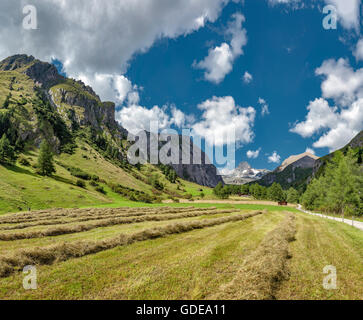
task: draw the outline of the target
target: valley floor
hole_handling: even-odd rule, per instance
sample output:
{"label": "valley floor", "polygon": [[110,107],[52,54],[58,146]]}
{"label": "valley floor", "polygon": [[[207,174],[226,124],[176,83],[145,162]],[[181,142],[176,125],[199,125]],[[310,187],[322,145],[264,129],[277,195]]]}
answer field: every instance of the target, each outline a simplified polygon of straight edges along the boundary
{"label": "valley floor", "polygon": [[[344,224],[301,213],[288,213],[283,210],[296,211],[294,209],[266,206],[264,211],[241,205],[236,206],[200,204],[191,205],[177,204],[167,207],[48,210],[0,216],[0,299],[363,299],[363,232]],[[22,268],[30,264],[37,265],[38,289],[29,291],[24,290]],[[337,289],[327,290],[323,288],[324,267],[330,265],[337,269]]]}

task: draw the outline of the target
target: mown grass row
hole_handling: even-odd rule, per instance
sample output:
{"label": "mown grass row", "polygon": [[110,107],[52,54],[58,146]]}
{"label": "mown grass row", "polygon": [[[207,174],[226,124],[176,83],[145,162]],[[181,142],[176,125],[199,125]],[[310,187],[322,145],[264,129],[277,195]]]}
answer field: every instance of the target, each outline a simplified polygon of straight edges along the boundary
{"label": "mown grass row", "polygon": [[213,297],[214,299],[235,300],[268,300],[275,299],[275,294],[279,287],[282,281],[287,280],[289,276],[289,272],[287,266],[287,262],[290,257],[289,243],[295,240],[296,229],[295,216],[289,213],[284,220],[279,226],[269,233],[266,236],[255,251],[253,251],[251,255],[247,257],[241,268],[233,280],[229,283],[221,288],[220,292]]}
{"label": "mown grass row", "polygon": [[[40,221],[52,219],[73,218],[88,217],[98,215],[108,215],[119,214],[124,213],[125,215],[129,213],[138,213],[142,212],[147,213],[164,213],[162,212],[175,213],[195,210],[198,208],[192,207],[183,207],[179,208],[165,207],[159,208],[128,208],[106,209],[56,209],[47,211],[43,211],[24,213],[15,214],[1,218],[0,219],[0,224],[15,224],[20,223]],[[214,207],[207,208],[202,208],[197,210],[206,210],[217,209]]]}
{"label": "mown grass row", "polygon": [[95,215],[97,214],[84,215],[80,217],[67,217],[47,218],[36,220],[33,222],[20,223],[13,225],[8,226],[0,227],[0,231],[4,231],[17,230],[40,226],[61,225],[82,222],[94,221],[99,220],[119,218],[136,217],[151,215],[157,215],[176,214],[190,212],[209,212],[215,209],[213,208],[206,208],[202,210],[193,208],[189,208],[186,210],[172,210],[150,211],[138,210],[133,213],[128,212],[124,213],[112,213],[104,214],[106,213]]}
{"label": "mown grass row", "polygon": [[145,230],[129,235],[121,234],[116,237],[100,241],[79,241],[71,243],[67,243],[57,244],[40,248],[20,249],[8,254],[0,256],[0,277],[5,277],[22,268],[27,265],[47,265],[66,260],[100,252],[120,246],[125,246],[140,241],[159,238],[174,234],[178,234],[191,231],[197,229],[201,229],[215,226],[231,222],[241,221],[264,213],[262,212],[253,212],[248,214],[238,215],[233,215],[221,218],[207,219],[202,220],[171,224],[164,227],[158,227]]}
{"label": "mown grass row", "polygon": [[98,221],[95,223],[68,225],[59,226],[50,228],[44,230],[40,230],[24,232],[0,233],[0,241],[11,241],[28,239],[48,237],[89,231],[98,228],[107,227],[124,224],[129,224],[146,222],[157,221],[163,221],[197,217],[205,215],[227,214],[240,212],[234,209],[235,210],[222,210],[185,212],[180,214],[162,215],[149,215],[137,217],[127,217],[106,219]]}

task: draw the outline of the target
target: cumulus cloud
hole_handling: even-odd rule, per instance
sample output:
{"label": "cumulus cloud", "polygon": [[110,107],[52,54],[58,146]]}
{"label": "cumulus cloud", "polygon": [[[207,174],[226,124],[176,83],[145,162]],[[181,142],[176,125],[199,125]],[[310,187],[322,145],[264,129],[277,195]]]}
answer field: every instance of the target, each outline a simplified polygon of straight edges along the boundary
{"label": "cumulus cloud", "polygon": [[281,162],[281,158],[280,155],[278,155],[277,151],[274,151],[273,154],[268,157],[268,162],[271,163],[275,163],[277,164]]}
{"label": "cumulus cloud", "polygon": [[307,108],[308,112],[305,121],[297,123],[290,131],[300,135],[305,138],[310,137],[321,129],[334,125],[338,122],[337,107],[331,108],[326,100],[322,98],[311,101]]}
{"label": "cumulus cloud", "polygon": [[203,111],[202,118],[199,122],[194,124],[193,128],[196,134],[205,138],[210,145],[222,146],[226,144],[238,143],[243,144],[251,142],[254,138],[253,127],[256,113],[255,109],[251,107],[245,108],[236,105],[235,100],[230,95],[225,97],[215,97],[200,104],[198,108]]}
{"label": "cumulus cloud", "polygon": [[[305,121],[296,123],[290,131],[298,134],[305,138],[321,135],[313,145],[314,148],[320,148],[327,147],[330,151],[334,151],[344,146],[363,129],[363,69],[354,70],[345,59],[339,59],[338,61],[332,60],[325,61],[321,67],[317,69],[316,74],[323,76],[322,90],[323,98],[316,99],[309,104],[307,108],[308,112]],[[336,106],[330,106],[326,99],[331,99],[335,102]]]}
{"label": "cumulus cloud", "polygon": [[253,77],[247,70],[244,74],[243,79],[244,83],[248,84],[253,81]]}
{"label": "cumulus cloud", "polygon": [[254,159],[258,158],[261,150],[261,148],[257,149],[259,150],[253,151],[251,150],[247,151],[247,153],[246,154],[249,159]]}
{"label": "cumulus cloud", "polygon": [[321,87],[323,96],[325,98],[332,98],[339,104],[345,106],[349,105],[358,98],[363,98],[363,68],[359,69],[355,71],[349,64],[348,60],[341,58],[336,61],[333,59],[328,60],[323,63],[321,67],[316,70],[316,74],[323,77],[324,80]]}
{"label": "cumulus cloud", "polygon": [[152,131],[151,124],[157,122],[160,130],[164,129],[169,128],[172,122],[166,108],[161,108],[155,105],[152,109],[148,109],[142,106],[136,105],[129,105],[131,106],[124,107],[116,113],[116,120],[127,130],[133,134],[136,134],[142,130]]}
{"label": "cumulus cloud", "polygon": [[261,115],[264,116],[270,114],[269,107],[265,99],[261,98],[260,99],[259,97],[258,102],[261,106],[262,107],[261,111]]}
{"label": "cumulus cloud", "polygon": [[102,100],[113,101],[119,104],[124,103],[128,98],[134,103],[138,103],[139,97],[138,92],[138,88],[131,83],[127,78],[121,75],[112,74],[99,74],[97,73],[93,75],[87,75],[81,74],[77,77],[81,80],[87,85],[91,86],[94,90],[101,98]]}
{"label": "cumulus cloud", "polygon": [[251,142],[254,138],[253,127],[256,113],[254,108],[250,107],[246,108],[239,107],[235,102],[233,97],[228,96],[226,97],[214,97],[198,105],[198,108],[203,112],[200,121],[195,121],[194,115],[187,115],[173,105],[161,107],[155,106],[151,109],[138,105],[129,105],[122,108],[116,113],[116,120],[131,133],[136,134],[142,130],[152,131],[149,125],[153,122],[158,122],[158,130],[169,129],[172,126],[182,128],[186,126],[193,129],[194,133],[204,139],[211,146],[221,147],[225,145],[235,144],[239,145]]}
{"label": "cumulus cloud", "polygon": [[360,99],[352,104],[349,108],[342,109],[340,112],[338,107],[330,107],[327,101],[321,98],[310,103],[308,107],[308,114],[305,121],[296,124],[290,131],[297,133],[303,137],[312,137],[314,134],[323,133],[321,137],[312,145],[316,148],[321,148],[326,147],[333,151],[343,147],[363,129],[363,99]]}
{"label": "cumulus cloud", "polygon": [[233,21],[231,21],[225,35],[231,38],[230,43],[224,42],[219,46],[210,49],[208,55],[205,59],[193,65],[197,68],[205,70],[205,74],[204,75],[206,80],[217,84],[223,81],[227,74],[228,74],[232,71],[234,60],[243,54],[243,48],[247,43],[247,31],[241,27],[246,18],[240,13],[233,14]]}
{"label": "cumulus cloud", "polygon": [[338,18],[343,27],[347,29],[354,29],[359,30],[360,21],[360,6],[361,0],[325,0],[325,4],[330,4],[336,7],[338,16]]}

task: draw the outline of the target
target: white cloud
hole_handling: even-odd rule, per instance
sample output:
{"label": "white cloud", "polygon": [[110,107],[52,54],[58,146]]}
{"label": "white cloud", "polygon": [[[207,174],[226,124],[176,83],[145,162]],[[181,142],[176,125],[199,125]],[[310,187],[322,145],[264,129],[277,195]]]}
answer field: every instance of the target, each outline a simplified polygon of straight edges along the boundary
{"label": "white cloud", "polygon": [[347,29],[354,29],[359,30],[360,21],[360,6],[361,0],[325,0],[325,4],[330,4],[336,7],[338,15],[339,20],[343,27]]}
{"label": "white cloud", "polygon": [[121,105],[128,97],[134,103],[138,103],[139,97],[136,86],[133,86],[131,82],[125,77],[121,75],[112,74],[99,74],[97,73],[92,76],[88,75],[80,74],[78,78],[84,82],[87,85],[91,86],[94,90],[100,97],[104,101],[113,101]]}
{"label": "white cloud", "polygon": [[247,70],[244,74],[243,79],[244,83],[248,84],[253,81],[253,77]]}
{"label": "white cloud", "polygon": [[247,151],[247,154],[246,154],[249,159],[254,159],[258,158],[261,150],[261,148],[255,151],[253,151],[251,150]]}
{"label": "white cloud", "polygon": [[136,134],[142,130],[151,131],[150,126],[151,122],[158,122],[159,126],[159,130],[167,129],[174,125],[180,128],[187,126],[194,130],[195,134],[205,139],[208,144],[218,147],[229,144],[242,144],[251,142],[254,137],[253,128],[256,113],[254,108],[250,107],[246,108],[242,108],[236,105],[233,97],[214,97],[201,103],[198,107],[203,113],[200,121],[196,122],[193,115],[187,115],[173,105],[164,107],[154,106],[151,110],[137,104],[125,106],[116,113],[116,120],[126,129],[131,133]]}
{"label": "white cloud", "polygon": [[133,134],[136,134],[142,130],[151,131],[150,126],[152,122],[157,122],[160,130],[164,129],[169,128],[172,123],[170,117],[167,113],[165,108],[159,108],[158,106],[154,106],[151,110],[144,107],[137,105],[129,105],[131,106],[124,107],[116,113],[116,120],[127,130]]}
{"label": "white cloud", "polygon": [[351,141],[363,128],[363,99],[360,99],[352,104],[350,108],[342,110],[338,116],[337,114],[338,120],[336,123],[329,125],[328,130],[321,138],[312,145],[316,148],[320,148],[327,147],[332,152],[343,147]]}
{"label": "white cloud", "polygon": [[229,27],[226,32],[226,36],[231,37],[230,44],[224,42],[219,46],[210,49],[207,57],[198,63],[194,63],[195,68],[205,69],[205,79],[209,81],[217,84],[223,81],[227,74],[231,72],[233,68],[233,64],[236,58],[243,54],[243,48],[247,43],[247,34],[246,30],[242,28],[242,23],[246,20],[242,14],[237,13],[233,15],[233,21],[229,23]]}
{"label": "white cloud", "polygon": [[315,150],[311,148],[307,148],[305,152],[308,153],[313,154],[311,155],[315,155]]}
{"label": "white cloud", "polygon": [[332,108],[329,105],[327,101],[322,98],[320,98],[313,101],[308,105],[307,110],[309,111],[306,117],[306,120],[302,122],[296,124],[290,131],[298,134],[305,138],[310,137],[321,129],[334,125],[338,122],[338,117],[336,113],[337,109],[336,107]]}
{"label": "white cloud", "polygon": [[200,104],[198,108],[203,111],[202,120],[194,124],[193,127],[194,131],[200,136],[205,138],[207,142],[211,145],[221,146],[225,144],[238,143],[242,144],[251,142],[254,136],[252,128],[254,124],[255,116],[256,112],[254,108],[250,107],[246,108],[242,108],[235,104],[235,100],[230,96],[225,97],[215,97]]}
{"label": "white cloud", "polygon": [[354,55],[358,61],[359,61],[363,60],[363,38],[361,38],[358,42],[356,46],[356,48],[354,52]]}
{"label": "white cloud", "polygon": [[358,98],[363,98],[363,68],[354,71],[346,59],[341,58],[337,61],[331,59],[324,62],[321,67],[316,70],[317,75],[323,76],[324,80],[321,87],[323,96],[325,98],[332,98],[339,104],[345,106],[349,105]]}
{"label": "white cloud", "polygon": [[267,103],[264,98],[260,98],[259,97],[258,102],[262,107],[261,111],[261,115],[264,116],[270,114],[269,107]]}
{"label": "white cloud", "polygon": [[327,101],[323,98],[317,99],[309,104],[308,109],[308,114],[305,121],[298,123],[290,130],[299,134],[304,137],[311,137],[315,134],[323,133],[319,139],[312,145],[316,148],[328,147],[330,151],[334,151],[346,145],[356,135],[363,129],[363,69],[354,70],[345,59],[339,59],[338,61],[332,60],[325,61],[320,68],[316,70],[316,75],[322,75],[324,79],[321,86],[323,97],[327,99],[333,99],[337,106],[330,107]]}
{"label": "white cloud", "polygon": [[280,154],[279,156],[275,150],[273,153],[273,154],[268,157],[268,162],[271,163],[277,163],[277,164],[281,162],[281,159]]}

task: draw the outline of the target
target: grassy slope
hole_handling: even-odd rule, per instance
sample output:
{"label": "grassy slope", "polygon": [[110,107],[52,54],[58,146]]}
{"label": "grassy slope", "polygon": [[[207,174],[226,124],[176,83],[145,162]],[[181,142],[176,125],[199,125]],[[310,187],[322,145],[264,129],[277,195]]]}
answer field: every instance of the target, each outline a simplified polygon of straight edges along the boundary
{"label": "grassy slope", "polygon": [[[26,291],[22,289],[22,274],[18,273],[8,278],[0,279],[0,298],[41,299],[200,299],[211,297],[232,280],[244,261],[257,247],[269,231],[273,230],[284,219],[284,212],[274,212],[242,221],[147,241],[140,242],[50,266],[38,267],[38,289],[34,291]],[[297,230],[296,241],[290,244],[291,258],[289,262],[290,279],[284,282],[276,295],[279,299],[362,299],[363,273],[361,267],[363,256],[363,233],[342,224],[313,217],[300,213],[297,217]],[[327,291],[322,288],[323,268],[327,264],[336,266],[338,270],[338,290]],[[105,237],[118,232],[133,232],[135,225],[106,228],[101,230],[83,233],[81,237],[91,239]],[[48,243],[46,239],[34,239],[32,244],[29,240],[17,241],[17,247],[25,245],[37,245]],[[64,241],[77,235],[69,235],[60,237]],[[148,223],[137,228],[150,227],[154,223]]]}
{"label": "grassy slope", "polygon": [[[105,184],[100,183],[107,190],[107,195],[102,195],[86,182],[86,189],[82,189],[73,185],[77,179],[71,175],[62,165],[56,165],[57,172],[53,178],[42,177],[36,174],[34,168],[22,166],[18,164],[14,167],[5,167],[0,165],[0,214],[24,210],[28,210],[29,206],[32,210],[56,207],[74,207],[109,206],[113,207],[126,206],[146,206],[142,203],[132,202],[115,193]],[[166,191],[176,194],[184,195],[188,193],[198,197],[201,188],[208,199],[212,197],[212,189],[195,184],[181,179],[179,184],[173,184],[168,181],[158,168],[148,165],[142,168],[140,173],[136,169],[129,173],[107,161],[96,151],[86,144],[79,142],[79,147],[73,155],[63,154],[54,158],[57,163],[67,166],[77,167],[90,174],[95,174],[108,183],[120,184],[130,188],[152,194],[152,188],[149,184],[145,183],[150,175],[156,175],[164,185]],[[30,160],[31,164],[35,165],[37,161],[37,150],[26,153],[26,158]],[[163,193],[162,198],[167,199],[171,194]],[[142,180],[135,178],[137,174]]]}

